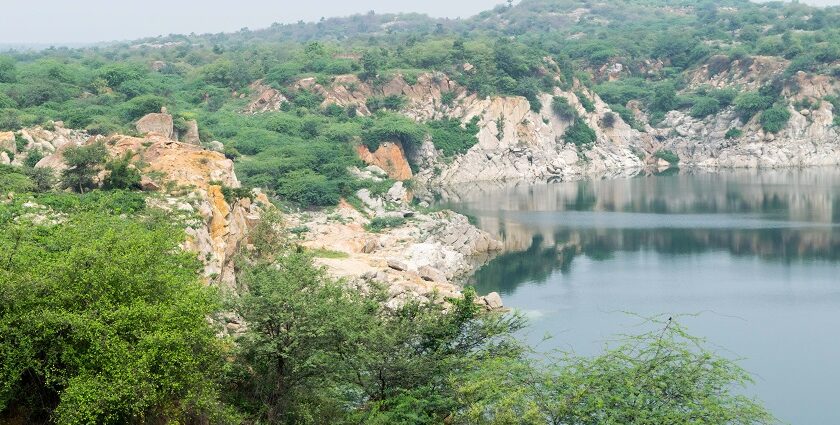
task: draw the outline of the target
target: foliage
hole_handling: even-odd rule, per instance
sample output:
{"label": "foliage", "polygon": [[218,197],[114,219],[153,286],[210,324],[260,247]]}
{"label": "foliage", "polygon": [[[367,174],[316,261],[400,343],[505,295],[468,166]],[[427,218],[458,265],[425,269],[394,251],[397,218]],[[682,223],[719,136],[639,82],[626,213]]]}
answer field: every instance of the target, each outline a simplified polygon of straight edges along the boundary
{"label": "foliage", "polygon": [[597,357],[589,358],[563,352],[558,360],[547,363],[505,359],[477,364],[467,379],[456,382],[460,403],[469,407],[458,412],[454,423],[467,424],[543,424],[614,423],[687,424],[696,422],[700,417],[703,424],[775,424],[775,419],[755,401],[738,393],[737,389],[751,383],[751,377],[735,363],[708,350],[702,340],[692,337],[677,323],[670,319],[658,323],[661,328],[639,336],[627,338]]}
{"label": "foliage", "polygon": [[772,106],[773,100],[769,97],[757,92],[746,92],[737,96],[734,101],[735,109],[743,122],[747,122],[756,114]]}
{"label": "foliage", "polygon": [[558,118],[565,120],[571,120],[576,119],[578,115],[576,110],[569,103],[568,98],[561,96],[553,96],[551,105],[552,111]]}
{"label": "foliage", "polygon": [[393,228],[402,226],[406,223],[406,219],[402,217],[374,217],[365,227],[368,231],[377,233],[389,228]]}
{"label": "foliage", "polygon": [[595,111],[595,104],[587,95],[580,91],[575,92],[575,94],[578,99],[583,107],[587,111],[585,112],[591,113]]}
{"label": "foliage", "polygon": [[677,165],[680,161],[679,156],[673,152],[669,150],[660,150],[654,153],[654,157],[662,159],[673,165]]}
{"label": "foliage", "polygon": [[372,112],[376,112],[385,109],[385,110],[398,111],[404,107],[407,101],[404,96],[392,95],[381,97],[376,96],[369,98],[366,103],[367,108]]}
{"label": "foliage", "polygon": [[0,409],[3,415],[14,415],[24,422],[87,423],[139,423],[164,420],[183,420],[215,411],[217,391],[212,377],[220,368],[219,342],[204,318],[216,309],[214,295],[197,280],[198,261],[178,248],[179,232],[159,223],[144,223],[102,214],[80,214],[56,226],[3,223],[0,244],[8,255],[0,266],[0,365]]}
{"label": "foliage", "polygon": [[22,193],[29,192],[35,189],[35,185],[31,178],[24,173],[20,168],[7,165],[0,165],[0,195],[4,196],[9,193]]}
{"label": "foliage", "polygon": [[735,139],[739,138],[743,135],[743,131],[740,129],[734,127],[732,128],[731,128],[726,132],[724,137],[727,139]]}
{"label": "foliage", "polygon": [[589,146],[595,143],[597,136],[594,130],[590,127],[581,119],[577,119],[572,126],[567,129],[564,135],[564,139],[566,143],[571,143],[579,147]]}
{"label": "foliage", "polygon": [[694,100],[693,104],[689,113],[693,118],[704,118],[710,115],[716,114],[720,109],[721,106],[719,101],[712,97],[707,97],[700,97]]}
{"label": "foliage", "polygon": [[443,152],[444,157],[452,157],[464,153],[477,143],[477,135],[479,131],[478,124],[478,117],[476,117],[468,123],[462,125],[458,120],[450,118],[439,120],[429,121],[427,124],[432,141],[435,147]]}
{"label": "foliage", "polygon": [[408,118],[402,116],[391,114],[380,114],[370,127],[364,131],[363,138],[365,145],[371,150],[376,150],[381,142],[390,141],[400,142],[405,149],[410,150],[420,145],[427,134],[424,126],[415,122]]}
{"label": "foliage", "polygon": [[759,120],[764,130],[772,133],[776,133],[784,129],[791,117],[791,113],[786,105],[777,105],[763,112]]}
{"label": "foliage", "polygon": [[89,145],[79,146],[73,146],[64,150],[63,154],[64,160],[68,168],[61,172],[61,180],[64,187],[82,193],[95,187],[94,178],[105,161],[108,154],[107,150],[102,143],[94,143]]}
{"label": "foliage", "polygon": [[105,168],[108,172],[104,178],[102,187],[106,190],[120,189],[127,190],[140,189],[140,185],[141,177],[140,172],[135,165],[131,163],[131,153],[127,152],[122,158],[116,158],[109,161],[105,164]]}

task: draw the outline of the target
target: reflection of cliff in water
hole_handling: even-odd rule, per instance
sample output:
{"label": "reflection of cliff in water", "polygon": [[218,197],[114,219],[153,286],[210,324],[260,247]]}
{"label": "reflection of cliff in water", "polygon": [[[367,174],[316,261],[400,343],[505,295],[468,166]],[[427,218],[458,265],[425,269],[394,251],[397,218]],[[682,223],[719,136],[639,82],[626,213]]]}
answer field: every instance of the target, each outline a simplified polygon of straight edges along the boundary
{"label": "reflection of cliff in water", "polygon": [[618,252],[654,252],[662,256],[695,255],[723,251],[737,257],[753,257],[775,262],[827,261],[840,263],[840,172],[832,170],[745,172],[706,174],[682,173],[678,175],[611,181],[597,181],[475,189],[460,188],[459,192],[447,192],[444,196],[453,201],[450,206],[477,216],[481,227],[495,234],[505,242],[506,251],[477,272],[472,281],[481,285],[483,291],[508,292],[523,282],[544,283],[554,272],[566,273],[573,269],[575,257],[584,256],[595,261],[611,259]]}

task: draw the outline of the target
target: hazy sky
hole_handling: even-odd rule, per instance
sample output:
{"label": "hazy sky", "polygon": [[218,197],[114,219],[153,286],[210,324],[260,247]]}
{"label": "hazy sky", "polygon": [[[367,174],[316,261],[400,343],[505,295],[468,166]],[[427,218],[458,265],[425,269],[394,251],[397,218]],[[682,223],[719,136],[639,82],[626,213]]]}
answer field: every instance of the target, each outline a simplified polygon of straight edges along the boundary
{"label": "hazy sky", "polygon": [[[466,17],[499,4],[504,0],[0,0],[0,44],[33,43],[79,43],[133,39],[175,33],[179,34],[235,31],[243,27],[254,29],[267,27],[274,22],[316,21],[321,17],[342,16],[374,10],[378,12],[420,12],[439,17]],[[809,0],[812,4],[840,4],[840,0]]]}
{"label": "hazy sky", "polygon": [[374,10],[379,13],[404,11],[419,12],[441,17],[467,17],[503,2],[503,0],[204,0],[0,0],[0,44],[29,43],[72,43],[123,40],[174,33],[180,34],[236,31],[244,27],[255,29],[267,27],[274,22],[316,21],[322,17],[344,16]]}

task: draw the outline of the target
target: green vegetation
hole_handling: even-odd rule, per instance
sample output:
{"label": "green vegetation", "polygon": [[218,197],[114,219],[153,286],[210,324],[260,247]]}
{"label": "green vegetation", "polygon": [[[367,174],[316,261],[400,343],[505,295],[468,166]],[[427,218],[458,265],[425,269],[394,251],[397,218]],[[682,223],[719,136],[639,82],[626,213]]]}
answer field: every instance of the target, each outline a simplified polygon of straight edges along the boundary
{"label": "green vegetation", "polygon": [[94,178],[106,160],[107,156],[107,150],[103,144],[99,143],[83,146],[73,146],[65,150],[63,154],[67,168],[61,173],[62,183],[64,187],[82,193],[95,187]]}
{"label": "green vegetation", "polygon": [[673,166],[676,166],[680,161],[679,156],[673,152],[669,150],[659,150],[653,155],[657,158],[663,159]]}
{"label": "green vegetation", "polygon": [[552,111],[558,118],[565,120],[571,120],[576,119],[578,115],[576,110],[569,103],[567,98],[562,96],[553,96],[551,105]]}
{"label": "green vegetation", "polygon": [[479,131],[478,124],[478,117],[475,117],[472,121],[463,125],[458,120],[452,119],[447,119],[431,121],[428,124],[431,139],[435,147],[441,151],[445,157],[450,157],[464,153],[477,143],[477,135]]}
{"label": "green vegetation", "polygon": [[776,133],[784,129],[791,117],[791,113],[786,106],[778,105],[764,111],[760,118],[760,122],[764,130],[772,133]]}
{"label": "green vegetation", "polygon": [[587,111],[585,112],[591,113],[595,111],[595,105],[593,101],[586,95],[582,92],[578,91],[574,93],[578,99],[583,107]]}
{"label": "green vegetation", "polygon": [[373,232],[377,233],[389,228],[393,228],[402,226],[406,223],[406,219],[402,217],[376,217],[371,219],[370,223],[365,226],[367,230]]}
{"label": "green vegetation", "polygon": [[221,372],[220,343],[204,318],[217,310],[216,297],[197,280],[198,261],[178,248],[181,233],[159,222],[145,222],[92,213],[75,214],[59,225],[43,226],[8,220],[8,214],[2,214],[0,245],[8,254],[0,266],[0,364],[0,410],[26,423],[124,423],[169,420],[186,420],[200,413],[216,415],[224,413],[217,405],[218,389],[211,377]]}
{"label": "green vegetation", "polygon": [[594,130],[590,127],[581,119],[577,119],[572,126],[567,129],[564,135],[564,139],[566,143],[571,143],[579,147],[583,147],[590,146],[595,143],[597,136]]}
{"label": "green vegetation", "polygon": [[735,128],[733,127],[726,131],[725,137],[727,139],[735,139],[739,138],[743,135],[743,131],[741,129]]}

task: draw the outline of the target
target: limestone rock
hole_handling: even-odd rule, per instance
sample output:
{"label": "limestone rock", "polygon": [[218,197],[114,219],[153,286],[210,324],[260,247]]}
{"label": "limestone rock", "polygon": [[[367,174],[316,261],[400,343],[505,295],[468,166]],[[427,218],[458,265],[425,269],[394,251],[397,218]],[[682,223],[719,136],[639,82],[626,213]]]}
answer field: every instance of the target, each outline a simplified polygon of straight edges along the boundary
{"label": "limestone rock", "polygon": [[408,266],[403,262],[399,260],[393,259],[388,259],[387,262],[388,267],[395,270],[400,271],[404,271],[408,270]]}
{"label": "limestone rock", "polygon": [[8,155],[5,151],[1,151],[3,152],[0,152],[0,164],[5,165],[9,165],[11,164],[11,160]]}
{"label": "limestone rock", "polygon": [[14,132],[0,132],[0,151],[4,150],[10,152],[14,154],[17,153],[16,141]]}
{"label": "limestone rock", "polygon": [[491,293],[483,297],[483,299],[488,309],[493,310],[499,309],[503,308],[503,304],[502,300],[500,296],[497,292],[491,292]]}
{"label": "limestone rock", "polygon": [[186,132],[182,138],[182,141],[185,143],[195,145],[200,145],[200,138],[199,133],[198,124],[196,120],[187,121],[187,128]]}
{"label": "limestone rock", "polygon": [[173,118],[170,114],[163,112],[159,113],[150,113],[139,119],[136,124],[136,130],[142,134],[156,134],[168,139],[173,139],[174,133],[174,123]]}
{"label": "limestone rock", "polygon": [[447,280],[445,274],[438,270],[432,267],[428,266],[422,266],[418,269],[418,273],[423,280],[434,282],[446,282]]}

